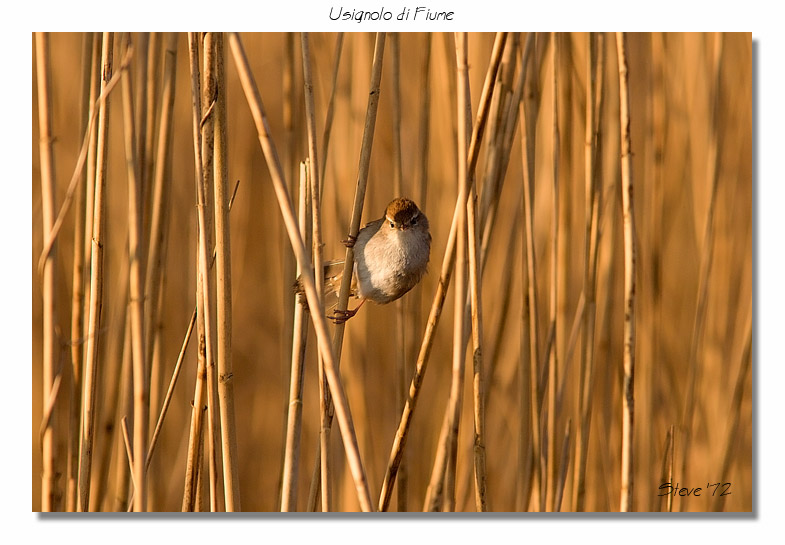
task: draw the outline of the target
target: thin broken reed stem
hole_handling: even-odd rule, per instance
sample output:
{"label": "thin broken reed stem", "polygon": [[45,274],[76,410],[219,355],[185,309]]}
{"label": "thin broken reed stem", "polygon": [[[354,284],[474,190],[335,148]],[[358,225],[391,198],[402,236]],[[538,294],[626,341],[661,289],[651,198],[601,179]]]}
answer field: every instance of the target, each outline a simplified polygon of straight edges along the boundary
{"label": "thin broken reed stem", "polygon": [[[306,247],[311,246],[313,265],[318,298],[324,305],[324,281],[321,236],[321,211],[320,202],[322,193],[317,148],[313,80],[310,47],[310,37],[308,33],[301,33],[301,45],[303,72],[303,81],[306,117],[306,126],[309,158],[307,164],[306,176],[309,187],[306,193],[311,200],[312,225],[307,234],[312,236],[302,236]],[[332,503],[332,490],[330,484],[330,452],[331,413],[329,387],[324,372],[324,364],[321,352],[317,347],[317,366],[319,375],[320,409],[319,453],[320,473],[320,484],[322,511],[330,511]],[[340,364],[340,358],[336,359]]]}
{"label": "thin broken reed stem", "polygon": [[[301,294],[295,294],[293,321],[292,359],[291,363],[288,410],[281,495],[281,512],[297,511],[297,484],[299,467],[303,401],[304,369],[305,353],[307,340],[309,311]],[[306,162],[300,162],[299,218],[300,235],[307,244],[309,238],[308,205],[310,195]],[[297,275],[301,273],[298,266]]]}
{"label": "thin broken reed stem", "polygon": [[483,328],[481,288],[482,284],[481,273],[481,260],[478,256],[479,249],[477,217],[477,199],[475,193],[467,204],[467,216],[470,294],[471,306],[473,381],[474,419],[474,440],[473,444],[474,458],[475,505],[478,512],[484,512],[488,510],[486,461],[485,406],[485,372],[483,358]]}
{"label": "thin broken reed stem", "polygon": [[[79,427],[81,407],[81,381],[84,350],[83,342],[85,319],[84,313],[85,305],[85,274],[87,262],[84,258],[86,244],[85,229],[86,207],[86,191],[77,187],[76,192],[72,286],[71,321],[71,338],[70,393],[68,446],[65,493],[65,510],[70,513],[76,510],[78,478]],[[93,50],[97,49],[98,37],[96,33],[86,33],[83,37],[82,63],[81,116],[79,135],[85,134],[90,123],[92,102],[97,93],[97,73],[94,69]],[[80,184],[87,185],[87,176],[80,174]]]}

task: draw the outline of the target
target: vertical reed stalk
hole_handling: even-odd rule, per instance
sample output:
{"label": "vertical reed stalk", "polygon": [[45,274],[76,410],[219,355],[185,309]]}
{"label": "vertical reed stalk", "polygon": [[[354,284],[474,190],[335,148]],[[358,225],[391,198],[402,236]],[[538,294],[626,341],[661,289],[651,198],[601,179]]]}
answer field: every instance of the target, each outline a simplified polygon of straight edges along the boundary
{"label": "vertical reed stalk", "polygon": [[[203,298],[204,340],[207,378],[208,418],[208,466],[210,474],[210,510],[214,512],[221,510],[221,471],[219,467],[220,447],[221,423],[216,362],[215,328],[216,323],[213,306],[216,289],[210,275],[210,260],[208,251],[213,245],[213,219],[214,213],[209,196],[213,192],[214,180],[215,114],[217,88],[216,83],[214,49],[207,44],[213,40],[213,33],[188,33],[196,39],[200,38],[202,42],[203,61],[201,88],[197,87],[198,94],[201,98],[201,110],[197,112],[199,121],[198,126],[199,134],[197,138],[201,141],[201,170],[197,172],[197,206],[199,225],[199,274]],[[198,81],[199,71],[197,61],[195,73]],[[192,51],[199,52],[195,46]]]}
{"label": "vertical reed stalk", "polygon": [[229,215],[230,190],[227,173],[227,129],[225,64],[224,59],[224,38],[222,33],[207,33],[204,61],[215,68],[214,151],[214,201],[216,238],[215,242],[217,302],[216,306],[217,326],[217,349],[218,391],[225,500],[226,511],[241,511],[234,401],[234,384],[232,360],[232,310],[231,253]]}
{"label": "vertical reed stalk", "polygon": [[[468,193],[458,194],[446,247],[439,280],[418,355],[415,372],[411,381],[407,401],[393,443],[380,495],[379,510],[386,511],[392,494],[392,490],[402,457],[417,400],[420,393],[421,387],[446,295],[451,280],[457,233],[458,217],[464,209]],[[467,174],[471,185],[479,153],[479,148],[487,120],[495,79],[508,33],[498,32],[496,38],[478,107],[478,112],[469,147]]]}
{"label": "vertical reed stalk", "polygon": [[631,156],[629,90],[626,48],[626,34],[619,32],[616,36],[619,71],[620,99],[621,153],[622,198],[624,233],[624,269],[625,273],[624,288],[624,365],[621,474],[621,489],[620,510],[624,512],[633,511],[633,480],[634,472],[633,449],[634,423],[634,375],[635,353],[635,286],[636,264],[635,227],[633,205],[633,186]]}
{"label": "vertical reed stalk", "polygon": [[432,33],[427,33],[425,37],[425,49],[421,72],[422,87],[423,91],[421,95],[422,100],[420,109],[421,113],[418,134],[418,147],[420,153],[417,171],[418,178],[418,182],[417,186],[419,190],[416,195],[416,201],[424,211],[426,205],[429,158],[430,112],[431,114],[431,74],[430,76],[431,65]]}
{"label": "vertical reed stalk", "polygon": [[[318,297],[321,305],[324,306],[324,270],[322,254],[321,219],[321,203],[322,185],[317,146],[313,81],[310,46],[310,35],[302,32],[301,41],[308,150],[307,178],[310,188],[306,193],[310,196],[312,220],[311,236],[303,236],[306,247],[311,246],[313,267],[316,272],[315,279]],[[324,372],[323,354],[317,349],[317,361],[319,372],[320,400],[320,465],[322,504],[322,511],[331,510],[329,463],[330,413],[329,389]]]}
{"label": "vertical reed stalk", "polygon": [[333,502],[331,466],[330,460],[331,456],[330,436],[331,430],[330,393],[324,366],[324,360],[317,348],[317,368],[319,379],[319,441],[315,471],[313,476],[315,480],[311,485],[314,490],[313,501],[309,501],[309,505],[313,504],[315,510],[315,503],[317,494],[321,502],[321,511],[326,512],[331,511]]}
{"label": "vertical reed stalk", "polygon": [[[205,470],[204,451],[204,434],[202,433],[199,437],[200,442],[198,446],[196,484],[195,482],[196,491],[196,495],[194,508],[192,510],[196,512],[205,512],[204,488]],[[202,386],[204,387],[205,378],[202,378]],[[206,407],[204,409],[206,412]]]}
{"label": "vertical reed stalk", "polygon": [[551,255],[551,268],[549,310],[550,317],[549,334],[549,342],[546,348],[549,360],[548,367],[548,420],[546,469],[543,473],[546,484],[546,507],[548,511],[554,511],[554,490],[557,478],[556,455],[556,398],[558,382],[557,333],[558,272],[559,238],[559,174],[560,146],[558,104],[558,96],[559,36],[555,31],[552,35],[552,88],[553,144],[553,163]]}
{"label": "vertical reed stalk", "polygon": [[[197,352],[197,372],[190,427],[184,491],[182,506],[182,511],[195,511],[198,500],[200,471],[204,413],[204,385],[206,378],[206,364],[204,356],[204,320],[200,316],[199,309],[202,304],[201,287],[201,282],[197,282],[197,332],[199,340]],[[189,56],[191,65],[192,105],[192,114],[194,118],[194,133],[195,167],[197,172],[201,169],[200,148],[198,141],[198,130],[199,116],[197,112],[199,108],[199,96],[192,87],[198,86],[198,76],[193,74],[194,64],[198,67],[198,63],[193,50],[196,45],[195,41],[189,35]]]}
{"label": "vertical reed stalk", "polygon": [[481,273],[481,260],[478,256],[479,248],[478,236],[479,232],[479,226],[477,222],[477,198],[473,186],[472,195],[467,203],[467,214],[469,273],[471,308],[472,344],[474,411],[474,439],[473,443],[474,457],[475,504],[477,511],[484,512],[488,510],[487,491],[486,457],[485,448],[486,443],[485,424],[485,375],[482,350],[483,342],[483,326],[481,288],[482,284]]}
{"label": "vertical reed stalk", "polygon": [[[515,66],[515,53],[518,49],[520,36],[516,35],[505,51],[507,59],[506,73],[500,82],[501,88],[498,117],[499,121],[495,136],[496,140],[493,146],[493,152],[489,156],[490,163],[486,168],[485,184],[482,191],[478,215],[481,232],[481,270],[485,269],[488,248],[496,220],[500,195],[509,164],[510,155],[518,124],[519,105],[522,95],[526,69],[521,68],[513,91],[512,82]],[[524,67],[528,64],[533,40],[527,40],[521,63]]]}
{"label": "vertical reed stalk", "polygon": [[[216,441],[216,399],[212,347],[212,330],[210,306],[210,292],[207,251],[209,233],[208,229],[207,204],[206,200],[208,181],[205,177],[212,176],[212,117],[208,111],[203,123],[201,100],[204,100],[201,93],[198,51],[198,33],[188,33],[191,82],[193,138],[195,162],[198,222],[199,228],[197,270],[197,328],[199,337],[198,364],[197,374],[204,368],[207,389],[208,461],[211,511],[217,510],[218,496]],[[212,90],[208,87],[207,94]]]}
{"label": "vertical reed stalk", "polygon": [[[84,221],[83,266],[85,271],[89,271],[92,257],[92,236],[95,184],[98,151],[97,142],[97,117],[100,110],[98,100],[101,91],[102,71],[102,34],[95,32],[93,39],[91,66],[90,113],[89,134],[85,134],[86,152],[86,161],[84,168],[86,173],[84,211]],[[81,334],[82,354],[80,379],[83,379],[86,354],[87,332],[89,317],[90,295],[90,280],[86,277],[83,281],[85,290],[82,314],[82,329]],[[80,407],[80,416],[81,418],[82,407]]]}
{"label": "vertical reed stalk", "polygon": [[[517,468],[515,510],[523,512],[527,509],[531,487],[530,476],[532,465],[532,441],[528,440],[528,433],[531,422],[531,411],[533,404],[527,398],[530,389],[530,364],[527,369],[527,363],[532,357],[532,336],[529,276],[529,255],[527,251],[530,230],[531,226],[525,222],[524,204],[529,198],[527,185],[521,184],[519,206],[517,210],[514,225],[521,223],[521,291],[522,295],[520,331],[520,347],[518,373],[519,397],[518,456]],[[522,52],[516,89],[510,108],[519,111],[515,126],[520,119],[522,148],[524,152],[522,163],[522,168],[524,181],[528,180],[529,174],[525,152],[528,140],[524,110],[523,91],[526,80],[535,39],[534,33],[528,32]],[[482,243],[486,248],[488,243],[484,234]]]}
{"label": "vertical reed stalk", "polygon": [[[202,351],[201,341],[198,350],[196,381],[192,407],[192,413],[190,425],[188,449],[186,461],[186,472],[182,508],[184,512],[196,511],[197,503],[201,502],[200,493],[201,487],[200,483],[201,475],[203,440],[204,416],[206,408],[204,404],[204,396],[206,376],[206,366]],[[198,335],[202,334],[197,330]]]}
{"label": "vertical reed stalk", "polygon": [[[91,244],[91,269],[89,315],[85,366],[84,370],[82,428],[80,439],[79,496],[76,511],[86,511],[89,507],[90,483],[94,438],[95,408],[98,365],[98,344],[100,339],[101,313],[103,304],[104,238],[104,192],[106,177],[106,163],[108,143],[108,98],[100,102],[98,114],[96,174],[95,180],[93,218]],[[113,33],[104,33],[102,41],[101,78],[101,93],[105,90],[112,76],[113,62]]]}
{"label": "vertical reed stalk", "polygon": [[[541,416],[539,380],[539,350],[536,260],[534,241],[534,192],[536,121],[538,112],[537,63],[531,65],[532,73],[523,96],[533,98],[529,100],[522,100],[520,105],[523,187],[523,202],[525,233],[525,257],[527,269],[524,299],[524,309],[528,309],[529,375],[529,397],[531,420],[531,446],[533,458],[532,472],[533,478],[533,490],[537,492],[538,510],[542,511],[541,492],[545,485],[541,478],[541,462],[540,458],[541,446],[540,422]],[[534,47],[534,36],[530,34],[525,48]],[[526,70],[530,65],[522,64],[522,70]]]}
{"label": "vertical reed stalk", "polygon": [[[333,66],[332,77],[331,92],[327,108],[322,143],[320,173],[322,178],[326,177],[326,168],[330,137],[334,115],[334,109],[336,90],[344,36],[343,32],[337,33],[335,49],[335,57]],[[322,183],[321,191],[323,191],[324,183]],[[319,194],[319,198],[321,202],[322,194]]]}
{"label": "vertical reed stalk", "polygon": [[[296,294],[293,318],[293,338],[288,411],[281,495],[281,512],[297,511],[297,483],[299,470],[300,448],[300,441],[302,422],[304,366],[308,327],[308,309],[302,294]],[[307,164],[301,161],[300,167],[299,212],[299,226],[301,237],[307,244],[309,240],[308,210],[309,196]],[[298,267],[297,272],[298,276],[302,273]]]}
{"label": "vertical reed stalk", "polygon": [[[43,470],[42,475],[42,511],[52,511],[57,509],[56,498],[59,494],[56,488],[56,480],[54,438],[54,419],[51,410],[57,390],[54,386],[56,372],[55,367],[58,357],[56,325],[56,299],[55,284],[56,246],[52,243],[45,258],[42,277],[43,309],[43,382],[44,420],[42,427]],[[49,42],[49,34],[40,32],[35,34],[36,44],[36,60],[38,91],[39,131],[40,137],[39,141],[44,241],[49,238],[55,220],[55,174],[51,112],[51,96]]]}
{"label": "vertical reed stalk", "polygon": [[148,112],[151,108],[149,101],[154,95],[148,93],[148,78],[150,74],[150,54],[155,51],[150,49],[150,32],[139,32],[134,49],[137,60],[137,71],[139,78],[135,96],[133,101],[136,117],[134,124],[136,136],[135,149],[137,165],[137,176],[139,185],[141,189],[141,203],[147,202],[148,185],[149,181],[147,165],[149,161],[147,151],[148,135],[152,126],[148,127]]}
{"label": "vertical reed stalk", "polygon": [[[57,237],[76,194],[80,201],[82,193],[78,189],[87,162],[87,179],[84,203],[79,207],[85,211],[83,220],[78,217],[79,227],[75,229],[76,237],[84,224],[82,254],[75,256],[74,268],[87,268],[92,258],[92,245],[87,243],[87,238],[92,240],[95,184],[96,175],[97,133],[94,123],[99,112],[98,104],[103,104],[111,91],[119,81],[119,72],[108,79],[99,97],[98,90],[99,70],[101,66],[100,59],[99,41],[95,36],[92,45],[92,66],[90,70],[90,96],[89,115],[86,120],[87,124],[75,168],[56,219],[49,230],[45,233],[44,243],[38,264],[39,275],[43,280],[46,262],[53,250]],[[73,432],[69,434],[69,438],[73,438],[71,444],[58,447],[62,451],[70,450],[66,464],[66,473],[68,482],[66,486],[66,510],[74,511],[77,507],[78,499],[78,466],[81,462],[81,453],[76,455],[77,450],[81,448],[82,431],[79,419],[83,411],[78,400],[71,404],[70,415]],[[89,297],[78,293],[79,288],[75,288],[74,293],[84,304],[81,309],[72,310],[72,322],[75,315],[79,315],[79,324],[74,330],[79,330],[79,337],[71,343],[79,347],[79,360],[73,372],[72,389],[72,399],[81,399],[82,350],[81,346],[90,335],[84,331],[90,310]],[[49,407],[53,407],[57,397],[56,391],[60,386],[63,374],[58,374],[53,383],[54,394],[46,401],[42,429],[42,435],[51,417]],[[121,65],[127,66],[131,58],[127,54]],[[84,280],[76,282],[84,287]],[[80,244],[76,242],[77,251]],[[74,381],[79,383],[78,389]],[[72,366],[74,355],[72,351]],[[101,488],[100,478],[98,488]],[[72,338],[74,329],[72,325]]]}
{"label": "vertical reed stalk", "polygon": [[[295,117],[297,98],[295,82],[296,78],[295,74],[296,70],[295,53],[296,35],[292,32],[288,32],[283,35],[283,58],[281,74],[282,91],[281,108],[284,136],[284,146],[283,151],[287,178],[290,182],[289,191],[294,193],[296,189],[295,182],[299,179],[300,160],[297,133],[295,129],[297,124]],[[280,328],[282,350],[281,371],[282,380],[286,375],[284,370],[291,365],[292,355],[288,351],[293,345],[293,331],[284,325],[293,323],[294,315],[291,305],[291,287],[295,280],[295,260],[288,243],[287,233],[283,230],[278,230],[278,247],[282,278],[281,291],[282,324],[285,326]],[[281,461],[278,491],[278,497],[282,497],[285,457]],[[281,412],[283,416],[283,429],[286,430],[288,421],[287,410]],[[286,388],[282,382],[281,388]]]}
{"label": "vertical reed stalk", "polygon": [[[143,139],[141,133],[139,138],[140,156],[145,159],[139,163],[143,174],[144,187],[149,188],[153,180],[156,140],[157,133],[154,129],[159,108],[158,99],[159,86],[163,82],[160,77],[161,67],[161,49],[165,47],[164,57],[169,57],[172,51],[176,46],[176,39],[174,47],[169,43],[164,46],[162,42],[164,38],[162,33],[150,33],[148,49],[148,59],[146,63],[146,83],[144,91],[146,105],[145,110],[145,116],[143,120],[140,112],[140,124],[145,124],[145,133]],[[147,188],[143,196],[149,209],[151,193]],[[167,43],[170,39],[171,34],[167,34]],[[146,220],[149,222],[149,215]],[[148,227],[149,223],[144,226]]]}
{"label": "vertical reed stalk", "polygon": [[[142,216],[141,189],[138,176],[137,154],[138,150],[134,122],[133,89],[129,67],[124,67],[122,80],[123,98],[124,136],[128,185],[128,219],[129,267],[129,313],[131,329],[131,345],[133,368],[134,413],[133,436],[133,455],[132,474],[135,487],[133,509],[136,513],[146,511],[147,501],[147,491],[145,477],[148,427],[149,395],[147,380],[147,363],[145,359],[143,266],[142,261]],[[130,36],[126,35],[126,48],[131,49]]]}
{"label": "vertical reed stalk", "polygon": [[[235,62],[257,130],[261,147],[265,155],[275,191],[287,231],[298,262],[304,272],[301,276],[309,306],[312,310],[313,319],[318,341],[323,354],[325,371],[333,398],[334,408],[337,415],[348,462],[357,490],[361,508],[365,511],[373,510],[367,480],[360,456],[353,424],[328,335],[327,327],[323,306],[319,300],[313,270],[309,262],[304,245],[299,233],[276,149],[270,137],[266,116],[259,92],[251,73],[248,61],[238,35],[234,32],[229,36]],[[374,91],[373,95],[378,95],[378,91]]]}
{"label": "vertical reed stalk", "polygon": [[[390,34],[392,118],[392,164],[393,196],[399,197],[404,195],[402,180],[401,119],[400,59],[400,33]],[[407,375],[406,370],[406,338],[405,323],[406,319],[405,308],[408,299],[399,299],[394,303],[395,309],[395,349],[396,387],[398,402],[398,410],[402,411],[405,404]],[[407,509],[408,475],[406,464],[402,462],[399,472],[397,487],[397,510],[404,513]]]}
{"label": "vertical reed stalk", "polygon": [[[69,512],[75,511],[77,494],[79,421],[81,406],[81,381],[83,353],[85,287],[85,192],[84,188],[77,188],[76,193],[74,233],[74,251],[72,281],[71,327],[70,403],[69,407],[68,444],[65,495],[65,510]],[[97,87],[97,78],[92,77],[94,73],[92,58],[93,47],[97,40],[96,33],[85,33],[82,42],[82,66],[81,111],[80,136],[86,133],[90,124],[92,105],[91,94]],[[87,185],[86,175],[80,175],[79,183]]]}
{"label": "vertical reed stalk", "polygon": [[173,133],[173,112],[176,82],[177,33],[168,33],[166,39],[160,121],[153,175],[152,198],[150,218],[149,247],[147,257],[147,266],[145,280],[146,325],[147,353],[146,358],[148,362],[153,362],[153,351],[158,330],[159,316],[159,302],[161,298],[161,288],[163,281],[163,260],[168,231],[171,187],[171,183],[169,179]]}
{"label": "vertical reed stalk", "polygon": [[[466,204],[460,208],[457,218],[457,237],[455,259],[455,290],[452,370],[449,396],[443,425],[446,432],[442,432],[437,450],[436,459],[428,488],[424,510],[429,511],[437,510],[443,504],[445,510],[453,511],[455,506],[454,489],[444,484],[446,480],[454,484],[455,464],[462,398],[463,376],[466,346],[464,342],[464,311],[467,281],[466,274],[467,259],[466,244]],[[455,33],[457,83],[458,172],[459,195],[468,195],[468,186],[467,163],[463,159],[467,154],[471,119],[471,104],[469,94],[468,65],[468,41],[466,33]]]}
{"label": "vertical reed stalk", "polygon": [[603,76],[602,70],[598,71],[598,54],[594,33],[589,33],[587,44],[587,74],[584,170],[585,184],[585,221],[584,284],[585,304],[583,312],[583,324],[581,342],[581,359],[579,401],[580,419],[577,429],[574,479],[573,488],[572,509],[576,512],[582,511],[585,499],[585,477],[591,422],[591,403],[593,395],[594,342],[596,315],[596,281],[599,227],[599,188],[596,175],[597,140],[598,136],[598,118],[596,106],[597,96],[597,83]]}
{"label": "vertical reed stalk", "polygon": [[[350,241],[356,240],[360,226],[370,164],[370,159],[377,113],[386,33],[377,33],[375,46],[370,89],[358,169],[358,181],[355,193],[352,215],[348,237]],[[338,299],[337,310],[343,311],[347,310],[354,263],[354,252],[353,243],[349,243],[347,247],[344,263],[344,267]],[[336,325],[333,343],[333,348],[337,363],[340,362],[345,323]]]}

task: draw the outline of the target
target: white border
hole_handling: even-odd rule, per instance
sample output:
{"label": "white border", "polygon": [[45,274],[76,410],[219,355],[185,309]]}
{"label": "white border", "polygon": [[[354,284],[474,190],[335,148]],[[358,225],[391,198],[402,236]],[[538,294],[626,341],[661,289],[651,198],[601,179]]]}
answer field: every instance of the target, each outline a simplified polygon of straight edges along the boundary
{"label": "white border", "polygon": [[[4,521],[3,535],[30,542],[51,538],[61,544],[98,542],[131,543],[141,538],[151,543],[225,539],[227,530],[233,540],[279,543],[295,527],[298,541],[378,543],[434,541],[445,543],[483,542],[563,542],[569,539],[607,543],[623,542],[649,543],[706,541],[729,543],[767,541],[768,535],[782,535],[782,498],[785,491],[782,466],[782,416],[783,354],[781,350],[783,294],[782,238],[785,177],[783,173],[783,45],[781,17],[773,2],[679,1],[641,2],[512,0],[384,2],[324,0],[270,2],[266,0],[177,3],[138,0],[121,11],[102,2],[35,2],[16,7],[17,13],[5,12],[1,37],[7,74],[29,74],[32,53],[16,55],[20,44],[31,44],[30,32],[37,30],[181,30],[213,26],[220,30],[265,31],[302,30],[314,31],[595,30],[752,31],[758,52],[755,144],[757,151],[758,208],[756,290],[759,295],[755,325],[756,417],[757,520],[739,520],[732,517],[672,520],[649,518],[620,521],[618,517],[532,519],[450,517],[439,523],[417,519],[340,517],[327,521],[274,519],[270,517],[220,521],[95,518],[83,521],[43,520],[29,511],[30,467],[28,419],[5,420],[18,443],[4,444],[0,451],[5,478],[0,495],[0,515]],[[27,132],[31,130],[31,110],[10,106],[31,100],[31,87],[14,87],[7,81],[0,85],[6,123],[0,136],[6,175],[3,182],[12,195],[2,208],[0,228],[5,246],[15,258],[2,269],[4,311],[0,316],[5,347],[15,347],[30,334],[30,237],[17,236],[19,215],[30,215],[30,168]],[[353,23],[331,23],[323,12],[330,6],[383,6],[392,11],[406,5],[426,5],[457,12],[459,19],[453,24],[421,28],[412,25],[376,26]],[[5,352],[6,378],[21,374],[23,387],[3,381],[5,407],[30,405],[30,391],[26,386],[30,343]],[[219,4],[221,13],[209,12]]]}

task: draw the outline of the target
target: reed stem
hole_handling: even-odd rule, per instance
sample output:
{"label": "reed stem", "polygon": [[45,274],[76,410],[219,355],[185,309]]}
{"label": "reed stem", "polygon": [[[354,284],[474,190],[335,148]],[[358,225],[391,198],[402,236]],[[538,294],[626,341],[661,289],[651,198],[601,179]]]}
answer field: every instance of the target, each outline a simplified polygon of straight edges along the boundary
{"label": "reed stem", "polygon": [[[302,294],[296,294],[293,318],[293,338],[286,437],[282,478],[281,512],[297,511],[297,484],[299,469],[303,400],[305,351],[307,340],[309,311]],[[300,162],[299,227],[301,236],[307,245],[309,239],[309,201],[310,193],[307,166],[305,162]],[[301,273],[298,266],[297,275]]]}
{"label": "reed stem", "polygon": [[[80,440],[79,491],[77,511],[87,511],[89,507],[90,486],[95,429],[95,410],[97,387],[98,357],[98,346],[100,338],[101,314],[103,304],[104,240],[104,212],[105,206],[104,191],[106,182],[108,137],[108,101],[105,97],[98,107],[97,149],[92,238],[89,316],[83,390],[82,430]],[[101,95],[105,91],[112,77],[113,63],[113,33],[104,33],[102,38],[101,81]]]}
{"label": "reed stem", "polygon": [[[43,459],[42,482],[42,511],[52,511],[57,509],[57,500],[55,458],[55,431],[52,410],[57,390],[54,386],[57,372],[55,368],[59,350],[56,329],[56,296],[55,285],[56,247],[53,242],[46,253],[41,279],[43,298],[43,395],[45,420],[42,425],[42,447]],[[36,62],[38,86],[39,142],[43,220],[43,235],[45,241],[50,235],[54,222],[55,198],[55,173],[51,111],[52,94],[50,76],[49,34],[40,32],[35,34],[36,46]]]}
{"label": "reed stem", "polygon": [[620,102],[622,197],[624,234],[624,354],[623,358],[624,370],[622,415],[621,497],[620,508],[621,512],[633,511],[633,490],[634,462],[633,458],[634,410],[635,329],[635,286],[636,264],[635,229],[633,202],[633,186],[631,156],[629,89],[625,33],[616,33],[619,70]]}
{"label": "reed stem", "polygon": [[[143,512],[147,510],[146,462],[149,409],[149,388],[147,376],[148,363],[145,357],[144,291],[142,253],[142,215],[141,188],[138,172],[137,154],[138,150],[136,135],[133,102],[133,89],[130,70],[126,67],[122,78],[123,96],[124,137],[128,183],[128,232],[129,254],[129,316],[131,327],[131,341],[133,376],[134,421],[133,426],[133,458],[132,471],[134,486],[134,497],[133,508],[134,512]],[[130,36],[126,35],[126,47],[131,49]]]}
{"label": "reed stem", "polygon": [[214,111],[214,179],[215,249],[217,342],[218,400],[219,405],[225,504],[227,512],[241,511],[240,486],[235,414],[234,379],[232,360],[232,291],[231,242],[229,217],[230,189],[227,170],[228,145],[227,138],[226,85],[223,33],[208,33],[205,40],[205,62],[215,70]]}

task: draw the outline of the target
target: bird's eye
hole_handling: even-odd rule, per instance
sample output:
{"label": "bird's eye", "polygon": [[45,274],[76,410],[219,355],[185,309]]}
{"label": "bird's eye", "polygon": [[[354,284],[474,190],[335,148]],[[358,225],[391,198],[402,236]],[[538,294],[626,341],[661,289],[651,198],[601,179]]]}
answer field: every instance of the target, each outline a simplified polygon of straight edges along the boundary
{"label": "bird's eye", "polygon": [[389,224],[390,226],[390,228],[394,228],[394,222],[391,221]]}
{"label": "bird's eye", "polygon": [[418,218],[413,218],[410,223],[412,226],[416,225],[418,220],[416,219]]}

